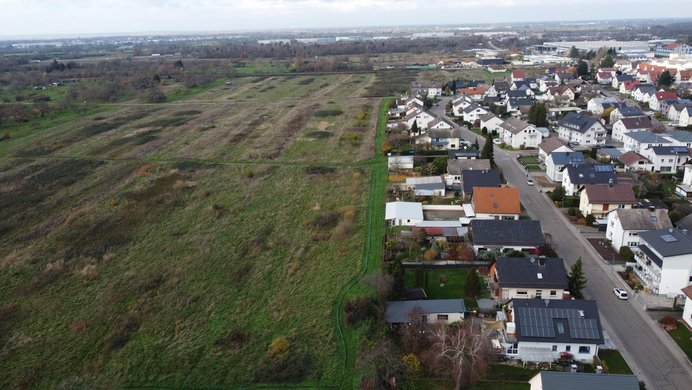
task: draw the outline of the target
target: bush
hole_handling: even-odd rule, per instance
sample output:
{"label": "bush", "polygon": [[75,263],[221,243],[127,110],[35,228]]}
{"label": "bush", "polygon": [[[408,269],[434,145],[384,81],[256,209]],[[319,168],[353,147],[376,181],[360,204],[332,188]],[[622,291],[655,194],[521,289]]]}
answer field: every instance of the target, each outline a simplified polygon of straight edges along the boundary
{"label": "bush", "polygon": [[578,209],[574,207],[570,207],[567,211],[567,214],[570,216],[577,216],[578,214]]}
{"label": "bush", "polygon": [[594,225],[596,221],[595,217],[592,214],[588,214],[585,218],[585,224],[588,226],[592,226]]}
{"label": "bush", "polygon": [[322,228],[332,228],[336,226],[340,218],[340,214],[337,212],[327,212],[315,218],[312,223],[314,226]]}
{"label": "bush", "polygon": [[301,353],[290,353],[284,355],[277,359],[264,359],[259,363],[258,368],[254,376],[255,382],[294,383],[302,381],[310,372],[312,368],[312,360],[309,355]]}
{"label": "bush", "polygon": [[663,327],[666,331],[670,331],[676,329],[678,325],[678,321],[674,318],[670,316],[666,316],[662,318],[659,321]]}
{"label": "bush", "polygon": [[289,351],[290,345],[288,341],[283,337],[275,337],[272,341],[268,349],[268,355],[271,357],[275,357],[280,356],[285,354]]}
{"label": "bush", "polygon": [[621,246],[619,250],[619,253],[621,257],[623,257],[626,261],[631,262],[634,258],[634,254],[631,249],[627,246]]}
{"label": "bush", "polygon": [[376,304],[373,298],[369,296],[362,296],[351,299],[345,303],[344,308],[345,319],[348,325],[353,326],[365,320],[377,317],[377,309]]}

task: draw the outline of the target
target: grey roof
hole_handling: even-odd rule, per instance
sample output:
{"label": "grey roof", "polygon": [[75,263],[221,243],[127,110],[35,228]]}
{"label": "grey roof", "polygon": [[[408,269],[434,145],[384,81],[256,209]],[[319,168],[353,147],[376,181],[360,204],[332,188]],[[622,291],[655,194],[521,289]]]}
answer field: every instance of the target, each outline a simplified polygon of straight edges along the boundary
{"label": "grey roof", "polygon": [[665,136],[669,138],[673,139],[679,142],[684,143],[692,142],[692,132],[688,131],[680,130],[676,130],[669,133],[666,133]]}
{"label": "grey roof", "polygon": [[500,287],[548,288],[561,289],[568,289],[566,270],[562,258],[541,258],[537,257],[525,258],[517,258],[499,257],[496,261],[496,270]]}
{"label": "grey roof", "polygon": [[499,119],[496,115],[491,112],[488,112],[480,117],[481,122],[485,122],[489,121],[494,118],[498,118]]}
{"label": "grey roof", "polygon": [[676,227],[680,229],[692,229],[692,214],[689,214],[676,222]]}
{"label": "grey roof", "polygon": [[616,78],[618,82],[629,81],[634,80],[634,77],[630,75],[622,74],[624,75],[616,75],[615,78]]}
{"label": "grey roof", "polygon": [[689,155],[689,148],[682,146],[654,146],[650,147],[654,153],[654,154],[659,156],[664,155],[666,156],[671,155]]}
{"label": "grey roof", "polygon": [[500,127],[507,131],[515,135],[532,125],[527,122],[521,120],[516,118],[510,118],[501,123]]}
{"label": "grey roof", "polygon": [[514,299],[513,301],[517,341],[593,344],[604,344],[602,329],[596,301],[590,300],[552,300],[532,299]]}
{"label": "grey roof", "polygon": [[661,229],[639,233],[640,239],[656,250],[661,256],[668,257],[688,254],[692,254],[692,233],[690,230],[672,229]]}
{"label": "grey roof", "polygon": [[629,132],[624,134],[623,136],[629,137],[635,140],[640,143],[659,143],[664,144],[671,143],[671,141],[663,137],[662,135],[649,132],[650,131],[643,131],[641,132]]}
{"label": "grey roof", "polygon": [[496,81],[493,85],[498,92],[503,91],[508,91],[510,87],[510,86],[509,82],[503,81]]}
{"label": "grey roof", "polygon": [[577,165],[573,164],[567,164],[564,169],[569,176],[570,182],[577,185],[590,184],[609,184],[610,182],[617,183],[617,174],[611,164],[581,164]]}
{"label": "grey roof", "polygon": [[417,192],[418,191],[425,191],[442,190],[446,188],[445,183],[441,182],[437,183],[426,183],[416,184],[415,188]]}
{"label": "grey roof", "polygon": [[558,137],[546,137],[539,143],[538,147],[546,153],[549,154],[553,152],[554,150],[566,145],[561,141],[560,141]]}
{"label": "grey roof", "polygon": [[480,109],[487,112],[487,110],[479,105],[475,103],[471,104],[462,110],[464,111],[462,112],[469,113],[470,113],[476,110],[476,109]]}
{"label": "grey roof", "polygon": [[637,106],[633,107],[621,107],[619,108],[620,116],[623,117],[627,117],[640,116],[644,115],[640,108]]}
{"label": "grey roof", "polygon": [[452,129],[432,129],[427,132],[427,135],[431,138],[462,138],[462,132],[460,128],[454,128]]}
{"label": "grey roof", "polygon": [[631,209],[617,209],[615,212],[620,222],[620,224],[624,230],[648,230],[667,229],[672,227],[671,221],[665,209],[657,209],[651,210],[644,208],[635,208]]}
{"label": "grey roof", "polygon": [[544,238],[539,220],[495,220],[475,219],[470,222],[470,227],[472,231],[472,241],[474,245],[491,245],[514,246],[541,247],[545,244]]}
{"label": "grey roof", "polygon": [[554,165],[579,164],[585,164],[585,162],[582,152],[553,152],[549,154],[548,158],[552,159]]}
{"label": "grey roof", "polygon": [[509,100],[509,104],[514,107],[521,106],[530,106],[534,103],[533,102],[530,98],[510,98]]}
{"label": "grey roof", "polygon": [[[455,150],[451,149],[447,151],[448,153],[448,158],[451,159],[460,159],[476,157],[476,159],[479,155],[479,151],[474,149],[465,149]],[[489,163],[487,168],[484,169],[490,169]]]}
{"label": "grey roof", "polygon": [[652,85],[648,84],[639,84],[633,88],[633,93],[635,89],[641,91],[641,93],[651,95],[655,94],[657,91],[656,87]]}
{"label": "grey roof", "polygon": [[507,96],[511,98],[525,98],[527,95],[526,91],[522,90],[511,90],[507,92]]}
{"label": "grey roof", "polygon": [[584,133],[588,130],[595,124],[601,124],[594,118],[586,115],[580,114],[573,112],[569,112],[561,118],[558,122],[558,126],[567,128],[573,131],[577,131],[581,133]]}
{"label": "grey roof", "polygon": [[420,310],[421,314],[450,313],[464,313],[466,310],[463,299],[441,299],[437,300],[420,300],[398,301],[392,301],[388,302],[385,314],[385,318],[388,323],[407,323],[411,321],[411,312],[415,310]]}
{"label": "grey roof", "polygon": [[465,170],[461,173],[464,194],[472,194],[473,190],[473,187],[498,187],[502,184],[499,171],[492,169],[488,170]]}
{"label": "grey roof", "polygon": [[463,171],[472,170],[489,170],[491,167],[490,161],[487,159],[457,159],[459,160],[448,159],[447,166],[447,171],[449,175],[457,176],[461,176]]}
{"label": "grey roof", "polygon": [[592,390],[640,390],[638,379],[635,375],[611,374],[579,373],[548,371],[542,371],[535,375],[540,376],[541,382],[542,390],[581,390],[585,389]]}

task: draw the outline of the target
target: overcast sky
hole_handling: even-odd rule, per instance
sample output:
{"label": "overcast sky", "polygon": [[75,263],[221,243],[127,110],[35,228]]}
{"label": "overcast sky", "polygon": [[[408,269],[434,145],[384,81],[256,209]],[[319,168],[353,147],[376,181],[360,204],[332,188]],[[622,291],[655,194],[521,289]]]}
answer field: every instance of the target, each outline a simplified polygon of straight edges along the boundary
{"label": "overcast sky", "polygon": [[0,0],[0,36],[20,35],[24,36],[142,32],[172,32],[258,30],[293,28],[308,28],[389,25],[452,24],[499,22],[546,21],[609,19],[692,17],[692,7],[689,0],[571,0],[560,2],[553,0],[97,0]]}

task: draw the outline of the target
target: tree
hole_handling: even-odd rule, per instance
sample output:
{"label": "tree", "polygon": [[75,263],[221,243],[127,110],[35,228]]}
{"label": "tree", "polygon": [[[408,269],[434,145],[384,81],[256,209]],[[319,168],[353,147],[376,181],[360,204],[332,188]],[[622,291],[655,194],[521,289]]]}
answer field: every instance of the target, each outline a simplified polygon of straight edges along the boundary
{"label": "tree", "polygon": [[392,283],[392,297],[395,299],[401,298],[404,296],[405,288],[405,272],[401,260],[395,259],[390,266],[390,273],[393,279]]}
{"label": "tree", "polygon": [[589,67],[587,62],[582,60],[583,61],[579,61],[576,71],[578,76],[585,76],[589,74]]}
{"label": "tree", "polygon": [[608,107],[610,108],[605,109],[601,116],[604,120],[607,125],[609,122],[611,113],[616,109],[613,107]]}
{"label": "tree", "polygon": [[627,246],[621,246],[619,250],[619,252],[620,256],[624,258],[625,260],[630,262],[634,259],[634,255],[631,249]]}
{"label": "tree", "polygon": [[579,299],[583,298],[582,290],[587,286],[587,280],[585,274],[583,270],[583,262],[580,256],[575,263],[571,266],[568,278],[568,286],[571,293],[575,298]]}
{"label": "tree", "polygon": [[558,186],[554,188],[550,195],[551,200],[556,201],[561,201],[563,200],[566,193],[565,188],[560,185],[558,185]]}
{"label": "tree", "polygon": [[611,68],[613,67],[615,63],[611,56],[610,55],[606,55],[606,57],[601,61],[600,66],[602,68]]}
{"label": "tree", "polygon": [[535,103],[530,107],[528,115],[528,122],[538,127],[544,127],[548,126],[548,121],[547,116],[548,114],[547,109],[544,103]]}
{"label": "tree", "polygon": [[412,126],[410,130],[411,134],[419,134],[420,131],[418,126],[417,121],[414,121]]}
{"label": "tree", "polygon": [[482,159],[486,159],[490,160],[491,167],[492,166],[494,166],[494,152],[492,140],[490,133],[489,135],[486,135],[485,143],[481,152],[480,157]]}
{"label": "tree", "polygon": [[453,374],[455,381],[455,389],[461,389],[476,382],[484,375],[493,359],[488,333],[474,331],[473,327],[468,323],[460,325],[450,325],[439,322],[432,327],[432,337],[434,341],[434,350],[438,361],[448,367],[441,367],[443,371],[447,371]]}
{"label": "tree", "polygon": [[472,297],[476,297],[480,296],[481,292],[481,285],[477,274],[475,270],[471,270],[467,275],[464,288],[465,295]]}
{"label": "tree", "polygon": [[439,156],[434,159],[432,163],[435,171],[435,174],[441,174],[445,173],[447,165],[447,156]]}
{"label": "tree", "polygon": [[578,49],[574,46],[572,46],[570,50],[569,56],[572,58],[578,58],[580,57],[580,53],[579,49]]}
{"label": "tree", "polygon": [[659,87],[667,87],[673,84],[674,80],[674,79],[668,70],[664,70],[659,77],[657,83]]}

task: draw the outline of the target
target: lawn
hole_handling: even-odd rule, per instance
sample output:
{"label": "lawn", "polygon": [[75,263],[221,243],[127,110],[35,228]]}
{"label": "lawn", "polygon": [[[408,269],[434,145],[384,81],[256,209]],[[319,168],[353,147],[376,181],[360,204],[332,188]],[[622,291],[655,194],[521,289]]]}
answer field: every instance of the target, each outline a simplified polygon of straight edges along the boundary
{"label": "lawn", "polygon": [[619,351],[615,350],[604,349],[600,349],[598,355],[601,360],[605,361],[608,367],[608,372],[612,374],[634,374],[630,368],[625,360],[622,356]]}
{"label": "lawn", "polygon": [[521,164],[524,165],[536,165],[540,164],[540,159],[536,156],[523,156],[518,159]]}
{"label": "lawn", "polygon": [[[417,276],[417,271],[408,269],[405,273],[405,284],[407,288],[414,287],[423,287],[427,295],[428,299],[447,299],[464,298],[465,304],[467,308],[478,307],[475,298],[466,296],[464,291],[467,277],[471,270],[418,270],[420,276]],[[441,286],[440,279],[442,275],[446,276],[448,280],[444,286]],[[484,292],[486,288],[485,281],[481,280],[481,284]],[[481,297],[489,296],[486,291]],[[420,284],[415,280],[419,278]]]}
{"label": "lawn", "polygon": [[[243,387],[266,383],[297,383],[309,387],[337,386],[352,378],[353,355],[347,356],[336,313],[348,285],[377,267],[382,244],[370,236],[382,235],[383,225],[366,232],[366,221],[383,219],[383,190],[371,195],[386,182],[386,159],[372,159],[379,100],[355,96],[320,98],[354,79],[366,87],[371,79],[332,75],[306,82],[307,77],[283,78],[266,91],[269,78],[233,80],[233,88],[218,84],[192,95],[180,94],[178,101],[156,105],[106,105],[98,112],[87,112],[42,123],[39,130],[28,128],[0,146],[0,304],[0,388],[115,387]],[[269,358],[268,347],[276,336],[287,339],[290,349],[286,357]],[[361,142],[340,138],[358,126]],[[312,131],[324,131],[333,135],[309,137]],[[347,344],[357,343],[358,332],[348,336]],[[354,85],[347,89],[350,95],[365,90]]]}
{"label": "lawn", "polygon": [[692,334],[685,324],[681,322],[675,329],[669,332],[669,334],[673,339],[680,347],[686,354],[689,360],[692,361]]}

